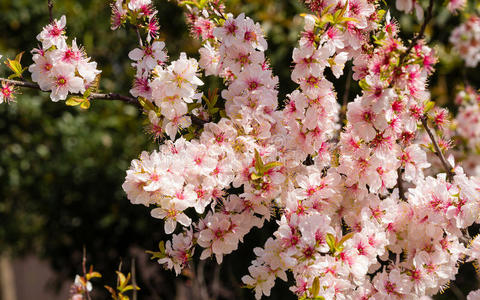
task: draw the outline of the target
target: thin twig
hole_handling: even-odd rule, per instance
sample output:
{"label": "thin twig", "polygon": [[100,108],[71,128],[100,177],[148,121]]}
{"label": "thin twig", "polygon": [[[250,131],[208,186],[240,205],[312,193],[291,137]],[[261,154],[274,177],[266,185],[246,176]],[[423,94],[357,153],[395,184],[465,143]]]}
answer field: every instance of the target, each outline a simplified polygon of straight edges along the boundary
{"label": "thin twig", "polygon": [[[117,100],[131,104],[141,108],[142,107],[139,101],[135,98],[128,96],[123,95],[116,93],[91,93],[88,98],[91,100]],[[34,89],[40,90],[42,91],[38,84],[30,82],[14,80],[4,78],[0,78],[0,82],[4,82],[12,84],[15,86]],[[205,125],[209,121],[206,121],[192,114],[187,114],[190,116],[192,123],[201,126]],[[83,97],[83,95],[79,93],[75,93],[70,95]]]}
{"label": "thin twig", "polygon": [[53,23],[53,0],[48,0],[48,4],[49,16],[50,23]]}
{"label": "thin twig", "polygon": [[[100,100],[118,100],[132,104],[141,105],[136,98],[131,97],[115,93],[91,93],[88,99],[95,100],[93,99]],[[16,86],[41,90],[38,84],[30,82],[22,81],[0,78],[0,82],[4,82],[12,84]],[[78,93],[71,95],[78,96],[84,96]]]}
{"label": "thin twig", "polygon": [[133,289],[133,293],[132,300],[137,300],[137,289],[136,276],[135,259],[136,258],[132,258],[131,261],[131,272],[132,284],[134,288]]}
{"label": "thin twig", "polygon": [[135,26],[135,28],[137,36],[139,43],[140,46],[143,47],[143,41],[140,33],[139,28],[138,26]]}
{"label": "thin twig", "polygon": [[86,260],[86,248],[84,244],[83,248],[83,252],[82,265],[83,275],[85,282],[85,292],[87,300],[91,300],[89,292],[87,287],[87,283]]}
{"label": "thin twig", "polygon": [[450,164],[445,158],[439,146],[433,133],[429,127],[428,126],[427,116],[422,116],[421,121],[423,126],[430,138],[434,147],[436,155],[438,156],[447,174],[447,181],[451,181],[455,175],[453,168]]}
{"label": "thin twig", "polygon": [[[427,14],[421,27],[418,33],[411,41],[405,52],[401,54],[399,61],[400,68],[404,63],[409,54],[418,42],[420,40],[425,37],[425,31],[428,24],[433,17],[434,0],[429,0],[429,5],[427,9]],[[423,126],[427,132],[434,146],[436,154],[439,158],[446,171],[448,180],[451,181],[454,175],[453,168],[448,162],[445,158],[432,132],[428,126],[428,121],[426,116],[422,116],[421,121]],[[398,183],[399,191],[400,193],[401,179]],[[398,174],[401,173],[399,168]]]}
{"label": "thin twig", "polygon": [[[121,271],[123,263],[122,259],[121,258],[119,264],[118,268],[118,272],[121,273]],[[121,285],[120,284],[120,278],[117,273],[117,286]]]}
{"label": "thin twig", "polygon": [[429,0],[429,5],[427,9],[427,14],[419,32],[411,41],[407,49],[400,57],[400,61],[399,66],[403,65],[404,61],[408,55],[417,43],[418,41],[424,37],[426,28],[428,24],[431,20],[433,16],[433,14],[434,0]]}

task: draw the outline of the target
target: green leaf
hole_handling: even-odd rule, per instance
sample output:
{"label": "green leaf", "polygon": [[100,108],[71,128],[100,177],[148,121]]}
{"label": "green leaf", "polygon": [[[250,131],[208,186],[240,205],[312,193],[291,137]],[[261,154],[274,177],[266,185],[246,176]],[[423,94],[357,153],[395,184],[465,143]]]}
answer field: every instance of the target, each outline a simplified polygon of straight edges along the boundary
{"label": "green leaf", "polygon": [[98,272],[91,272],[87,274],[86,275],[86,279],[89,280],[92,278],[100,278],[103,276]]}
{"label": "green leaf", "polygon": [[187,103],[188,111],[190,112],[194,109],[199,107],[202,105],[199,103],[196,102],[192,103]]}
{"label": "green leaf", "polygon": [[331,253],[335,253],[337,249],[336,248],[336,238],[331,233],[327,233],[326,236],[326,240],[327,244],[329,247]]}
{"label": "green leaf", "polygon": [[255,149],[255,167],[258,173],[263,175],[264,165],[260,155],[257,149]]}
{"label": "green leaf", "polygon": [[363,79],[359,81],[359,85],[362,90],[366,91],[370,90],[370,85],[365,81],[367,80]]}
{"label": "green leaf", "polygon": [[88,92],[88,96],[87,97],[89,96],[91,91],[93,91],[97,92],[98,91],[100,82],[101,74],[97,74],[93,82],[91,83],[89,88],[85,94]]}
{"label": "green leaf", "polygon": [[133,290],[133,286],[132,285],[128,285],[125,287],[118,290],[122,293],[123,293],[130,290]]}
{"label": "green leaf", "polygon": [[325,15],[334,5],[333,3],[329,5],[324,9],[323,8],[322,15]]}
{"label": "green leaf", "polygon": [[266,172],[271,169],[275,167],[278,167],[284,165],[280,162],[269,162],[271,163],[267,163],[264,167],[264,172]]}
{"label": "green leaf", "polygon": [[316,277],[315,278],[312,285],[311,289],[311,293],[313,297],[317,297],[319,293],[320,289],[320,284],[319,279],[320,278]]}
{"label": "green leaf", "polygon": [[213,97],[212,97],[210,102],[212,106],[215,106],[217,102],[218,98],[218,95],[216,94],[214,94]]}
{"label": "green leaf", "polygon": [[85,99],[80,105],[81,108],[86,110],[86,109],[90,108],[91,104],[89,100],[87,99]]}
{"label": "green leaf", "polygon": [[262,178],[262,176],[257,174],[257,172],[256,174],[255,172],[250,175],[250,176],[252,180],[256,180]]}
{"label": "green leaf", "polygon": [[150,250],[144,251],[147,253],[152,255],[153,256],[149,259],[155,260],[153,259],[160,259],[165,257],[165,250],[164,241],[160,241],[159,244],[159,252],[153,251],[148,251]]}
{"label": "green leaf", "polygon": [[89,89],[91,88],[87,89],[83,95],[84,98],[88,98],[91,94],[91,89]]}
{"label": "green leaf", "polygon": [[14,60],[8,59],[4,62],[6,65],[14,74],[10,75],[8,78],[10,79],[18,77],[21,78],[23,73],[27,68],[23,68],[21,64],[21,60],[24,53],[25,52],[20,52],[22,53],[17,54]]}
{"label": "green leaf", "polygon": [[112,296],[113,299],[116,299],[117,295],[116,297],[116,291],[111,287],[106,285],[103,287],[109,291]]}
{"label": "green leaf", "polygon": [[340,23],[351,22],[359,23],[358,22],[358,20],[354,18],[348,17],[343,17],[342,19],[341,17]]}
{"label": "green leaf", "polygon": [[159,248],[162,253],[165,253],[165,247],[164,243],[165,245],[164,241],[160,241],[159,244]]}
{"label": "green leaf", "polygon": [[142,107],[147,111],[151,111],[151,110],[155,111],[155,107],[152,102],[142,97],[138,97],[138,100]]}
{"label": "green leaf", "polygon": [[330,23],[335,23],[335,19],[334,18],[331,14],[326,14],[328,15],[325,15],[321,18],[325,21],[323,22]]}
{"label": "green leaf", "polygon": [[348,234],[342,237],[342,238],[337,244],[337,245],[342,246],[344,242],[348,240],[353,237],[354,233],[352,232]]}
{"label": "green leaf", "polygon": [[118,271],[116,271],[118,278],[119,282],[119,286],[123,286],[126,282],[127,284],[127,279],[124,274]]}
{"label": "green leaf", "polygon": [[432,101],[428,101],[425,105],[424,109],[424,113],[425,113],[429,112],[433,107],[434,109],[435,104],[436,103]]}
{"label": "green leaf", "polygon": [[80,97],[75,97],[69,97],[65,102],[67,106],[75,106],[79,105],[83,103],[84,99]]}

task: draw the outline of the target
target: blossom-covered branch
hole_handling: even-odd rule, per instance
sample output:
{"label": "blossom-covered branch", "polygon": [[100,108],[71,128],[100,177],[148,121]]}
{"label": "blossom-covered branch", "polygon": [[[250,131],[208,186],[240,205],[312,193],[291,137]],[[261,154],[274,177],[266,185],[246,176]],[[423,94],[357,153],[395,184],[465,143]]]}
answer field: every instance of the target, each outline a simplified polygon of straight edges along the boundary
{"label": "blossom-covered branch", "polygon": [[[137,98],[132,97],[124,95],[117,93],[90,93],[87,99],[94,100],[117,100],[140,107],[141,105]],[[0,82],[4,82],[17,87],[36,89],[41,90],[38,84],[25,81],[21,81],[3,78],[0,78]],[[193,123],[199,126],[203,126],[206,122],[205,120],[201,119],[194,115],[190,115]],[[78,93],[76,94],[72,94],[72,96],[76,96],[81,97],[84,95]]]}
{"label": "blossom-covered branch", "polygon": [[404,60],[419,41],[424,38],[425,31],[427,26],[433,17],[433,14],[434,0],[429,0],[429,4],[427,10],[427,15],[424,20],[419,31],[416,35],[410,42],[409,46],[408,46],[406,51],[402,54],[400,61],[400,65],[402,65],[404,61]]}
{"label": "blossom-covered branch", "polygon": [[432,143],[435,150],[435,154],[437,155],[441,162],[447,174],[447,178],[450,182],[451,181],[455,175],[454,168],[450,163],[445,157],[443,153],[438,144],[437,140],[428,125],[428,118],[424,116],[420,118],[420,120]]}
{"label": "blossom-covered branch", "polygon": [[[55,20],[44,28],[38,37],[43,46],[32,51],[34,63],[29,69],[36,84],[6,79],[3,84],[48,90],[53,101],[65,100],[76,95],[87,99],[114,99],[139,104],[148,117],[149,130],[155,138],[165,142],[152,152],[145,151],[132,161],[122,186],[131,202],[149,207],[150,216],[164,220],[164,233],[172,235],[170,240],[160,242],[158,251],[150,252],[159,263],[179,274],[199,250],[201,261],[213,256],[220,264],[226,255],[236,250],[254,227],[262,228],[267,221],[276,219],[278,226],[262,247],[253,249],[256,256],[242,282],[255,291],[256,298],[269,295],[277,277],[287,282],[287,272],[293,276],[294,284],[289,288],[301,299],[416,299],[437,293],[456,275],[460,261],[466,254],[474,258],[478,254],[466,248],[467,229],[480,219],[480,181],[444,158],[441,148],[449,146],[447,132],[448,112],[431,101],[428,80],[438,59],[434,50],[422,39],[433,14],[434,1],[430,0],[420,32],[407,44],[401,37],[399,25],[378,0],[304,0],[313,13],[304,15],[304,27],[297,45],[293,51],[291,80],[299,86],[283,99],[279,99],[279,83],[266,56],[268,44],[261,25],[242,13],[236,16],[226,12],[221,1],[178,1],[186,10],[191,32],[201,43],[199,61],[182,53],[173,59],[167,55],[165,42],[160,40],[157,13],[151,0],[117,0],[112,3],[112,30],[127,24],[135,27],[139,45],[127,54],[136,73],[129,96],[97,93],[99,70],[74,39],[69,46],[65,33],[66,19]],[[335,78],[343,76],[345,66],[350,60],[353,65],[346,82],[342,111],[335,89]],[[417,0],[397,0],[397,9],[423,16],[423,9]],[[430,142],[446,170],[446,174],[431,162],[423,146]],[[204,87],[206,75],[222,79],[221,92]],[[475,120],[475,107],[471,102],[459,111],[465,118]],[[350,83],[357,81],[361,92],[349,103]],[[477,133],[459,125],[459,133],[477,137]],[[449,9],[459,9],[459,2],[448,1]],[[475,53],[466,52],[469,61],[476,61]]]}
{"label": "blossom-covered branch", "polygon": [[[89,93],[91,94],[87,97],[92,100],[117,100],[136,105],[140,105],[137,99],[132,97],[123,95],[116,93]],[[25,81],[13,80],[12,79],[0,78],[0,82],[5,82],[19,87],[35,89],[42,90],[38,84]],[[71,96],[83,96],[83,94],[79,93],[75,93]]]}

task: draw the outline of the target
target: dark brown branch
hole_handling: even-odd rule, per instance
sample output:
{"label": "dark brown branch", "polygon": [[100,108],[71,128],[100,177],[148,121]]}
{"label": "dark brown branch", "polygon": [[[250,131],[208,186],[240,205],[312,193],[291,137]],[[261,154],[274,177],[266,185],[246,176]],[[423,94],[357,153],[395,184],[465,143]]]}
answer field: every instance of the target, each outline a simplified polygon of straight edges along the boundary
{"label": "dark brown branch", "polygon": [[83,275],[85,282],[85,292],[87,300],[91,300],[87,285],[88,279],[87,281],[86,262],[86,248],[84,245],[83,250],[82,265]]}
{"label": "dark brown branch", "polygon": [[[141,108],[140,102],[135,98],[128,96],[123,95],[116,93],[91,93],[88,98],[91,100],[117,100],[131,104]],[[30,82],[22,81],[0,78],[0,82],[4,82],[12,84],[19,87],[29,88],[34,89],[41,90],[38,84]],[[189,114],[193,124],[195,124],[199,126],[203,126],[205,124],[209,122],[204,120],[203,120],[193,114]],[[83,94],[73,94],[71,95],[83,97]]]}
{"label": "dark brown branch", "polygon": [[397,169],[397,187],[399,192],[399,196],[401,200],[406,200],[405,191],[405,189],[403,185],[402,174],[402,169],[401,167]]}
{"label": "dark brown branch", "polygon": [[453,166],[450,165],[450,164],[445,158],[439,146],[433,133],[429,127],[428,125],[428,121],[426,116],[422,116],[421,121],[423,126],[430,138],[434,147],[436,155],[438,156],[447,174],[447,180],[450,181],[452,180],[455,174],[453,170]]}
{"label": "dark brown branch", "polygon": [[48,0],[48,4],[49,16],[50,23],[53,23],[54,19],[53,18],[53,0]]}
{"label": "dark brown branch", "polygon": [[343,124],[346,118],[347,108],[349,97],[351,85],[352,77],[352,69],[350,68],[348,73],[346,79],[345,89],[343,97],[343,102],[341,108],[339,119],[340,119],[340,125],[343,126]]}
{"label": "dark brown branch", "polygon": [[433,16],[433,14],[434,0],[429,0],[429,5],[427,9],[427,14],[419,32],[411,41],[408,47],[404,53],[400,56],[400,61],[399,66],[403,65],[404,61],[408,55],[418,42],[420,39],[424,38],[426,28],[428,24],[431,20]]}
{"label": "dark brown branch", "polygon": [[131,261],[131,274],[133,289],[133,293],[132,300],[137,300],[137,290],[136,275],[135,258],[132,258]]}
{"label": "dark brown branch", "polygon": [[[88,98],[92,100],[118,100],[139,106],[141,105],[136,98],[131,97],[115,93],[91,93]],[[16,86],[41,90],[38,84],[30,82],[22,81],[0,78],[0,82],[4,82],[12,84]],[[71,94],[77,96],[84,96],[81,94]]]}

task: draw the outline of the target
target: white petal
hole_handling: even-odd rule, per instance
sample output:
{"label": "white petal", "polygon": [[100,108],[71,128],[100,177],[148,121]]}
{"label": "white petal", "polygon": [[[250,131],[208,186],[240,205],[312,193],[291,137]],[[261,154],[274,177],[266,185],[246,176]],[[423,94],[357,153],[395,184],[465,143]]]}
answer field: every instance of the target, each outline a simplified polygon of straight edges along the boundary
{"label": "white petal", "polygon": [[164,226],[166,235],[167,234],[172,234],[175,229],[176,225],[176,221],[172,219],[167,219],[165,222],[165,226]]}
{"label": "white petal", "polygon": [[141,49],[137,48],[129,52],[128,57],[132,60],[137,61],[141,60],[144,55],[143,51]]}

